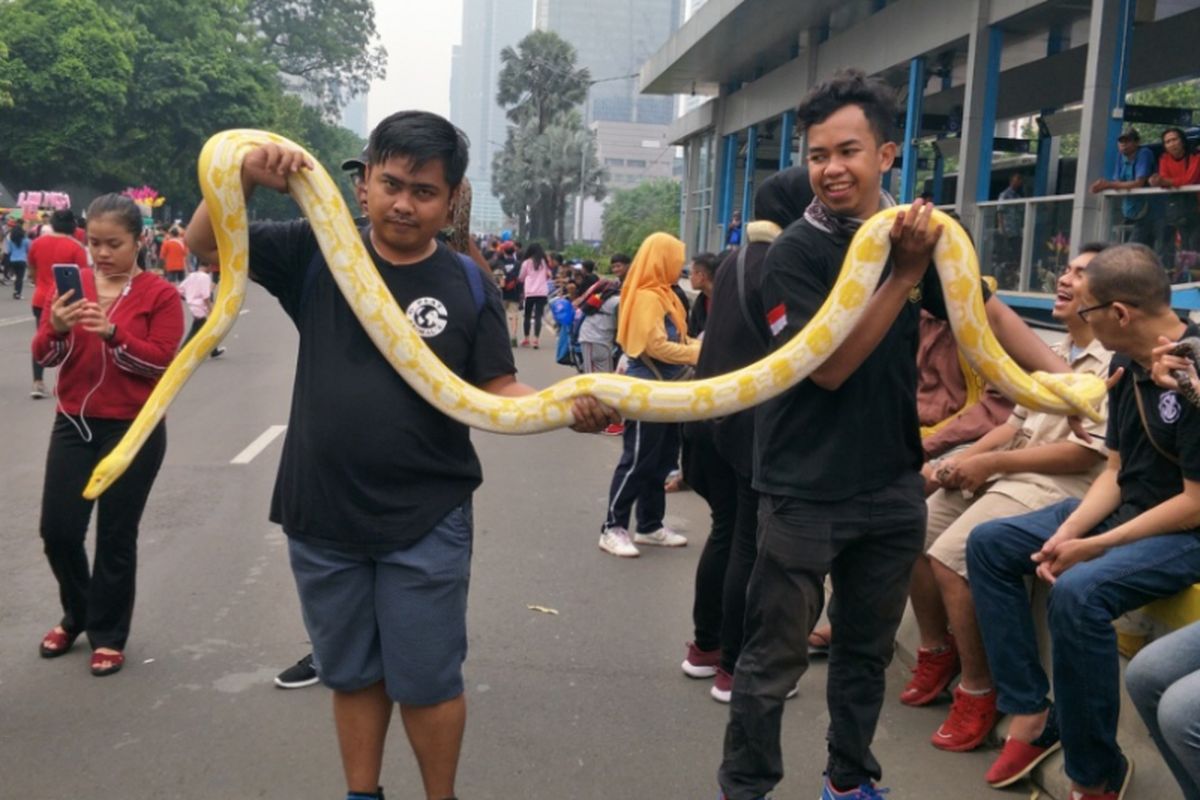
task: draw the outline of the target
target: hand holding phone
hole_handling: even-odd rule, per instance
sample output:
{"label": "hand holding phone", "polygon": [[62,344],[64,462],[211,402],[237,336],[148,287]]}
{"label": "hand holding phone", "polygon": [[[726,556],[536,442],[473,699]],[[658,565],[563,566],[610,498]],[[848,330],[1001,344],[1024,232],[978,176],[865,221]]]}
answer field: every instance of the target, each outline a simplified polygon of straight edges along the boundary
{"label": "hand holding phone", "polygon": [[84,299],[84,295],[80,270],[76,264],[70,263],[66,264],[53,264],[52,269],[58,294],[61,298],[66,295],[69,290],[74,292],[69,299],[71,303]]}

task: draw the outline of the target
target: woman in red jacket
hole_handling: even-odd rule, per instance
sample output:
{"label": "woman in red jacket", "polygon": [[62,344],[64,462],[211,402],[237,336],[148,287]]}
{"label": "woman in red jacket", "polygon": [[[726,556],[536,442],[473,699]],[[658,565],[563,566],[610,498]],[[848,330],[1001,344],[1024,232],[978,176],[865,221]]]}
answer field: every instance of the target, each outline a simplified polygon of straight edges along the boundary
{"label": "woman in red jacket", "polygon": [[109,675],[121,669],[133,611],[138,525],[166,448],[165,424],[158,426],[123,477],[104,494],[99,502],[94,565],[90,571],[84,542],[93,504],[81,496],[92,469],[121,439],[176,353],[183,331],[183,313],[176,290],[163,279],[137,268],[138,243],[142,227],[141,213],[131,199],[113,193],[97,198],[88,209],[87,240],[95,268],[81,273],[85,297],[57,296],[42,315],[32,346],[34,358],[45,367],[58,367],[58,411],[51,435],[44,485],[40,529],[48,562],[56,578],[64,613],[61,622],[44,636],[39,650],[44,658],[66,654],[79,634],[86,632],[93,650],[90,665],[93,675]]}

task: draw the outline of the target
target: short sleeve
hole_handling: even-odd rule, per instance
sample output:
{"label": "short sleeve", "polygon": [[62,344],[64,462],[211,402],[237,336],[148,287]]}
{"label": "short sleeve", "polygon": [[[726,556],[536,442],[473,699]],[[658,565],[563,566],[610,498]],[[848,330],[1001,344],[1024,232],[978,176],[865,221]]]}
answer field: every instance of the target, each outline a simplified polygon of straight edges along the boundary
{"label": "short sleeve", "polygon": [[788,341],[810,321],[824,302],[832,287],[833,278],[820,262],[819,257],[796,236],[790,236],[785,233],[769,249],[764,262],[762,284],[762,295],[767,324],[777,345]]}
{"label": "short sleeve", "polygon": [[479,316],[466,373],[466,380],[476,386],[480,386],[500,377],[517,374],[509,338],[506,316],[501,295],[497,287],[491,281],[483,281],[485,300]]}
{"label": "short sleeve", "polygon": [[1149,148],[1140,148],[1135,163],[1135,179],[1149,178],[1155,172],[1155,163],[1153,155]]}
{"label": "short sleeve", "polygon": [[297,316],[309,265],[319,250],[315,235],[306,219],[287,222],[266,222],[252,223],[249,227],[249,269],[251,278],[265,288],[278,299],[285,310],[294,320]]}
{"label": "short sleeve", "polygon": [[[1105,444],[1110,452],[1120,452],[1120,421],[1121,395],[1127,391],[1136,391],[1132,370],[1126,369],[1125,373],[1119,382],[1109,390],[1107,399],[1108,411],[1107,430],[1105,438]],[[1120,359],[1115,358],[1110,362],[1109,377],[1118,369],[1126,364]]]}

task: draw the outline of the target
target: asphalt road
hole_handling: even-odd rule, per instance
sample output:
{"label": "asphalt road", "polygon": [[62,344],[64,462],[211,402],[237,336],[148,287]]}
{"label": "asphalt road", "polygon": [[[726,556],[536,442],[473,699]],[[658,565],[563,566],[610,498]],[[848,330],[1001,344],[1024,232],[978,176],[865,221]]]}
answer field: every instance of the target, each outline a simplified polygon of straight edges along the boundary
{"label": "asphalt road", "polygon": [[[270,679],[308,651],[281,534],[266,516],[281,440],[276,439],[246,465],[229,463],[271,426],[286,424],[296,335],[272,299],[254,287],[223,358],[204,365],[170,412],[168,453],[142,523],[137,611],[124,671],[101,680],[88,674],[86,646],[52,662],[38,658],[37,643],[59,616],[56,589],[36,535],[43,466],[55,401],[29,399],[28,343],[33,327],[27,303],[0,297],[0,576],[0,799],[45,800],[80,797],[163,798],[340,798],[343,790],[326,689],[279,691]],[[708,519],[705,505],[690,492],[670,497],[667,520],[693,540],[687,548],[618,561],[595,547],[619,439],[559,432],[534,437],[475,436],[487,479],[475,499],[476,539],[470,613],[471,651],[466,670],[470,714],[458,785],[461,798],[714,798],[726,708],[708,698],[708,683],[689,680],[678,669],[690,631],[691,586]],[[954,755],[937,752],[926,742],[947,708],[908,709],[894,700],[907,672],[898,664],[891,669],[889,691],[875,746],[894,798],[998,798],[981,780],[994,752]],[[787,775],[776,800],[818,797],[824,758],[824,665],[816,664],[784,715]],[[392,799],[421,797],[416,767],[396,724],[382,781]],[[547,348],[517,353],[522,379],[542,386],[568,374]],[[532,611],[529,604],[557,609],[558,616]]]}

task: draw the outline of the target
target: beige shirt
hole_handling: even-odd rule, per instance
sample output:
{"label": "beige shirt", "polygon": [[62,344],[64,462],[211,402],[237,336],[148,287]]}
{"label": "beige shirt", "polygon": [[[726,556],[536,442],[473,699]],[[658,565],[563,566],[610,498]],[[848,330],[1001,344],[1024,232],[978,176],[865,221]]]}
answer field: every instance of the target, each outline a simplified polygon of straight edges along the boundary
{"label": "beige shirt", "polygon": [[[1082,473],[1049,475],[1029,472],[1005,474],[987,490],[1005,495],[1032,508],[1041,508],[1070,497],[1081,498],[1106,465],[1107,450],[1104,444],[1107,424],[1108,403],[1106,395],[1100,410],[1101,422],[1084,421],[1085,430],[1092,436],[1092,443],[1087,443],[1072,431],[1065,416],[1033,411],[1018,405],[1007,422],[1019,431],[1005,450],[1021,449],[1062,441],[1068,441],[1094,451],[1100,456],[1091,470]],[[1090,373],[1106,380],[1112,355],[1095,338],[1074,360],[1070,359],[1071,342],[1069,335],[1051,349],[1070,364],[1075,373]]]}

